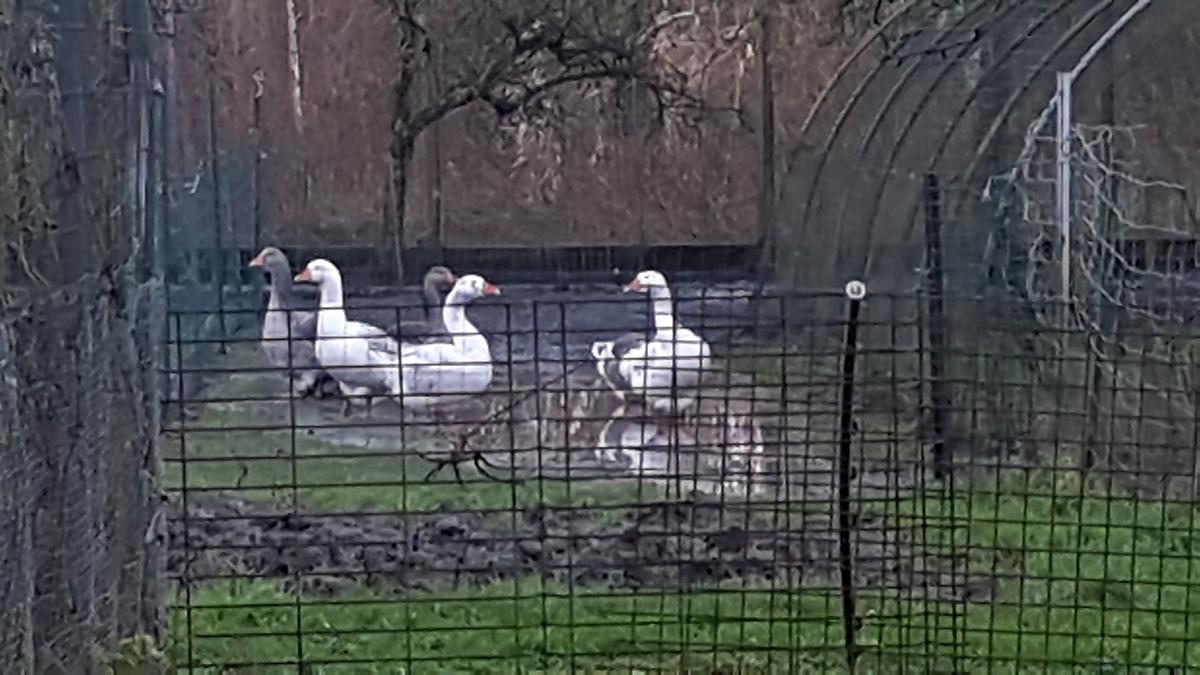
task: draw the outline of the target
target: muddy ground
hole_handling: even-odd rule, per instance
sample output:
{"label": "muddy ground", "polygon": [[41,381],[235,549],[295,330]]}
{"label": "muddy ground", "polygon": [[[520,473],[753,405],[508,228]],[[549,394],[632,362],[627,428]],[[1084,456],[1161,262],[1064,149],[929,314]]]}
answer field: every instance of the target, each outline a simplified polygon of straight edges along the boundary
{"label": "muddy ground", "polygon": [[[375,516],[309,516],[278,512],[266,506],[227,497],[190,498],[186,524],[177,504],[172,507],[169,566],[173,575],[201,583],[232,576],[277,579],[315,593],[334,593],[362,585],[382,590],[425,590],[455,588],[535,575],[558,582],[613,588],[673,588],[708,587],[733,580],[771,582],[789,586],[836,587],[838,583],[838,533],[826,514],[794,515],[786,528],[782,515],[692,500],[641,505],[601,524],[585,509],[539,508],[516,514],[514,522],[491,515],[454,513]],[[980,597],[987,585],[952,574],[950,561],[915,554],[910,543],[914,533],[865,517],[851,533],[857,589],[882,586],[924,594]]]}

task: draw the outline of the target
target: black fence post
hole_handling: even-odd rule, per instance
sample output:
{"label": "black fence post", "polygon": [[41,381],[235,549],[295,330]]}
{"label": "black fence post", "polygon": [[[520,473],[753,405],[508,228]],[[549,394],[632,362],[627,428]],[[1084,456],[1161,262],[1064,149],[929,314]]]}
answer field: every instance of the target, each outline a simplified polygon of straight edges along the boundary
{"label": "black fence post", "polygon": [[948,402],[945,387],[946,366],[945,362],[946,346],[946,331],[944,301],[944,274],[941,233],[943,223],[941,205],[942,192],[937,174],[926,174],[924,186],[926,257],[926,291],[928,307],[928,332],[930,347],[929,374],[931,405],[929,422],[932,438],[931,453],[934,480],[941,480],[949,475],[950,467],[949,455],[945,440],[946,413]]}
{"label": "black fence post", "polygon": [[852,530],[856,525],[857,515],[853,510],[851,484],[858,473],[852,465],[852,445],[854,429],[854,387],[860,310],[867,291],[866,284],[856,280],[848,283],[844,289],[848,302],[841,374],[841,390],[839,406],[838,509],[839,563],[846,654],[849,671],[854,672],[857,658],[856,633],[858,622],[855,609]]}

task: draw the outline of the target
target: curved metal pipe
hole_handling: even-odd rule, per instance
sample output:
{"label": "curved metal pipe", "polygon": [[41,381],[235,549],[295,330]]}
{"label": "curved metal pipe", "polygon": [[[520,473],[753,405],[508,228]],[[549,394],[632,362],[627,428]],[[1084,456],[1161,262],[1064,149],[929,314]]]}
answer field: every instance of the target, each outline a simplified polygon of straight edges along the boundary
{"label": "curved metal pipe", "polygon": [[[786,179],[792,175],[800,153],[806,145],[805,140],[817,116],[825,107],[826,103],[840,84],[850,69],[867,50],[882,34],[916,5],[919,0],[909,0],[899,8],[858,44],[852,54],[843,61],[834,75],[822,90],[808,113],[797,135],[798,140],[793,149],[789,154],[784,166],[784,178],[777,187],[776,204],[781,204],[783,196],[790,181]],[[783,229],[780,215],[784,210],[777,210],[775,227],[782,230],[781,235],[795,237],[795,233]],[[883,62],[875,66],[869,74],[863,78],[858,91],[882,68]],[[788,257],[789,269],[796,270],[795,261],[799,247],[791,246],[792,253]],[[814,171],[808,194],[813,193],[819,180],[821,167]],[[806,203],[803,214],[798,220],[803,223],[806,219],[809,204]],[[796,279],[793,270],[788,281],[789,285],[794,285]],[[773,264],[776,269],[780,268],[778,257]],[[858,94],[852,94],[856,99]]]}
{"label": "curved metal pipe", "polygon": [[[1113,0],[1104,0],[1103,3],[1095,5],[1076,22],[1042,58],[1029,73],[1022,84],[1012,92],[993,121],[987,133],[978,145],[972,159],[967,168],[961,175],[968,183],[973,182],[979,163],[993,142],[1001,127],[1011,114],[1013,109],[1022,97],[1031,87],[1033,82],[1050,64],[1063,49],[1092,23],[1099,14],[1112,4]],[[978,90],[977,86],[971,96],[966,99],[944,135],[941,142],[922,173],[930,173],[941,160],[950,141],[962,120],[970,109]],[[913,235],[916,215],[921,203],[917,202],[912,207],[907,216],[908,228],[902,238],[907,239]],[[951,212],[950,219],[955,218],[958,212]],[[1055,14],[1066,7],[1060,7],[1055,10]],[[1066,6],[1077,0],[1067,0]]]}
{"label": "curved metal pipe", "polygon": [[[949,122],[933,158],[923,173],[929,173],[941,159],[949,142],[966,114],[972,107],[982,88],[982,83],[1002,67],[1007,66],[1014,53],[1029,40],[1048,22],[1075,2],[1077,0],[1062,0],[1058,5],[1048,9],[1034,21],[1029,24],[1026,29],[981,76],[977,85],[973,87],[955,115]],[[885,186],[881,186],[876,195],[868,221],[873,224],[870,231],[873,235],[875,222],[881,205]],[[908,229],[902,238],[911,237],[915,225],[915,211],[921,207],[917,203],[910,212]],[[897,143],[889,160],[891,164],[909,130],[907,128],[901,138],[901,143]],[[863,274],[870,270],[869,259]],[[916,113],[909,121],[915,123]]]}
{"label": "curved metal pipe", "polygon": [[974,159],[963,174],[963,178],[971,182],[978,169],[978,163],[994,140],[1003,123],[1024,94],[1031,88],[1034,79],[1044,71],[1052,61],[1072,40],[1086,29],[1096,18],[1113,4],[1114,0],[1105,0],[1095,5],[1086,13],[1068,30],[1035,67],[1020,88],[1014,90],[985,135],[978,144]]}
{"label": "curved metal pipe", "polygon": [[[973,183],[980,163],[995,140],[1003,123],[1007,120],[1020,99],[1032,86],[1035,79],[1047,69],[1054,59],[1108,7],[1114,0],[1105,0],[1090,9],[1058,40],[1029,73],[1022,84],[1012,92],[993,121],[988,131],[978,145],[971,161],[961,176],[967,184]],[[926,172],[931,171],[941,159],[957,125],[969,109],[969,105],[965,105],[960,110],[949,132],[944,136],[943,141],[927,166]],[[909,229],[905,236],[911,236],[917,211],[920,205],[915,203],[909,214]],[[963,204],[954,204],[949,218],[955,219],[963,208]]]}
{"label": "curved metal pipe", "polygon": [[[943,67],[908,117],[884,164],[884,178],[877,181],[869,217],[865,220],[868,224],[866,244],[864,248],[868,255],[860,274],[865,277],[870,271],[872,257],[870,253],[876,229],[876,222],[882,197],[888,184],[888,177],[905,142],[929,103],[945,79],[960,64],[955,60],[947,60]],[[889,111],[885,106],[877,115],[861,145],[855,167],[861,166],[871,142]],[[840,233],[841,224],[845,222],[845,216],[853,190],[846,190],[837,219]],[[1010,4],[1006,11],[989,18],[993,21],[998,20],[1002,21],[1020,5]],[[895,84],[893,92],[903,89],[915,67]],[[959,59],[971,50],[973,42],[963,46],[959,53]],[[1074,0],[1062,0],[1060,7],[1068,4]],[[1029,30],[1017,44],[1029,38]],[[1041,22],[1034,22],[1034,27],[1045,21],[1044,17]],[[979,88],[975,87],[972,91],[972,97]],[[989,72],[997,67],[993,65]],[[859,175],[856,170],[852,175]],[[890,94],[888,101],[893,100]]]}
{"label": "curved metal pipe", "polygon": [[817,114],[824,106],[826,101],[839,84],[850,67],[867,48],[877,40],[884,30],[916,4],[917,0],[909,0],[906,4],[898,9],[857,45],[855,49],[841,64],[830,79],[819,93],[808,113],[798,132],[797,138],[801,140],[796,143],[794,148],[788,155],[784,165],[784,176],[788,175],[797,157],[804,146],[802,140],[806,135]]}
{"label": "curved metal pipe", "polygon": [[[1070,76],[1073,81],[1089,66],[1103,48],[1107,46],[1133,19],[1149,6],[1151,0],[1140,0],[1132,6],[1099,38],[1094,42],[1091,48],[1081,56],[1075,67],[1070,72]],[[1050,97],[1046,105],[1036,119],[1033,128],[1044,126],[1048,121],[1058,102],[1058,97],[1057,93]],[[1022,151],[1020,158],[1027,158],[1032,150],[1027,138],[1026,146]]]}
{"label": "curved metal pipe", "polygon": [[[887,60],[880,60],[858,83],[847,99],[826,137],[825,143],[818,157],[803,209],[798,219],[802,223],[806,223],[827,161],[831,153],[832,146],[840,136],[842,128],[862,97],[863,93],[873,82],[878,74],[887,64]],[[975,8],[963,15],[949,28],[942,31],[938,39],[938,43],[989,1],[978,0]],[[808,129],[824,102],[819,100],[810,113],[801,132],[797,146],[797,153],[804,145],[804,137],[808,134]],[[794,271],[800,247],[792,247],[790,258],[790,266]],[[889,24],[911,8],[914,3],[910,2],[889,20]],[[865,50],[860,50],[843,64],[847,66]],[[870,36],[872,40],[880,34],[883,25]],[[795,283],[794,272],[789,282]]]}

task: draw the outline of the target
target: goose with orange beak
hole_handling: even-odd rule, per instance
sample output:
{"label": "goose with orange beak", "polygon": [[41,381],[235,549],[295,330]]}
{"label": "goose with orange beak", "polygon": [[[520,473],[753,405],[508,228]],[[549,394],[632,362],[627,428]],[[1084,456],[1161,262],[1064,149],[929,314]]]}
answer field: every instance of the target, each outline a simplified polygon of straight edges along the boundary
{"label": "goose with orange beak", "polygon": [[624,400],[637,399],[645,402],[656,412],[687,409],[695,400],[678,396],[679,390],[698,387],[702,373],[711,365],[711,348],[698,334],[679,323],[675,317],[670,290],[665,277],[657,271],[649,270],[641,272],[623,288],[627,292],[644,293],[650,296],[655,331],[649,336],[629,332],[612,341],[599,341],[593,344],[592,353],[600,376]]}
{"label": "goose with orange beak", "polygon": [[317,317],[315,312],[303,309],[301,303],[295,296],[290,264],[285,254],[278,248],[266,247],[249,263],[248,267],[263,270],[270,277],[270,292],[262,329],[261,348],[271,366],[289,372],[294,394],[302,398],[315,393],[320,394],[331,379],[316,359],[314,341],[316,337]]}
{"label": "goose with orange beak", "polygon": [[442,318],[449,340],[416,344],[405,344],[402,348],[402,406],[427,406],[480,394],[490,386],[494,369],[489,343],[467,316],[466,306],[475,300],[501,294],[500,289],[479,275],[470,274],[458,278],[446,298],[442,311]]}
{"label": "goose with orange beak", "polygon": [[374,397],[398,395],[400,391],[399,362],[399,345],[386,331],[373,325],[348,319],[344,307],[344,294],[340,270],[330,260],[314,259],[295,277],[295,281],[314,283],[318,288],[320,296],[316,330],[315,353],[317,361],[337,382],[346,399],[342,415],[351,415],[353,397],[364,397],[369,417]]}

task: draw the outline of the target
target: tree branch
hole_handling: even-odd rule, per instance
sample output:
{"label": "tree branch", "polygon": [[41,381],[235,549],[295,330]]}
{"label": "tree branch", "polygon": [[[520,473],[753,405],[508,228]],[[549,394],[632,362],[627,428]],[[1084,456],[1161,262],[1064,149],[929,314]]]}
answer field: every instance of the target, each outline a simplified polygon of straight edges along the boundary
{"label": "tree branch", "polygon": [[502,13],[492,1],[498,49],[483,55],[481,67],[457,79],[423,106],[411,111],[412,86],[418,70],[413,54],[428,47],[430,28],[417,20],[403,0],[388,0],[386,5],[396,17],[402,36],[400,43],[403,62],[392,93],[405,101],[397,112],[394,130],[403,143],[412,143],[422,131],[454,111],[477,102],[487,103],[500,118],[524,109],[542,97],[569,85],[606,80],[638,82],[653,92],[661,111],[677,107],[698,110],[704,107],[702,99],[687,92],[686,79],[679,73],[650,62],[648,46],[657,35],[679,21],[696,19],[694,12],[679,12],[661,18],[647,28],[625,35],[586,25],[564,10],[550,10],[522,20]]}

